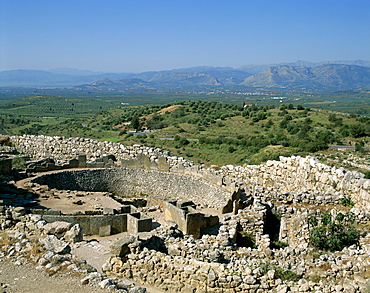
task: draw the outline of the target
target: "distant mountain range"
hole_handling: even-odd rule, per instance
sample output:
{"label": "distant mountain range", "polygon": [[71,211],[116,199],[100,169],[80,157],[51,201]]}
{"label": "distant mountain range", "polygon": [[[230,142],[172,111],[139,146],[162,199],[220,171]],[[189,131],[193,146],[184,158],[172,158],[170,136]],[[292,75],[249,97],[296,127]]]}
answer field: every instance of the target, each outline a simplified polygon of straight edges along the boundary
{"label": "distant mountain range", "polygon": [[260,73],[246,78],[242,84],[249,87],[278,88],[311,89],[346,89],[365,88],[370,86],[370,68],[361,66],[351,65],[346,65],[326,64],[310,68],[303,66],[291,66],[287,65],[271,67]]}
{"label": "distant mountain range", "polygon": [[247,72],[253,75],[260,73],[270,67],[274,67],[286,65],[293,66],[304,66],[312,68],[318,66],[326,64],[333,64],[354,65],[366,67],[370,67],[370,61],[357,60],[353,61],[346,60],[328,61],[316,62],[312,62],[299,60],[295,62],[280,63],[276,64],[251,65],[245,65],[238,68],[240,70],[246,71]]}
{"label": "distant mountain range", "polygon": [[303,61],[281,64],[257,65],[246,65],[238,68],[224,67],[197,67],[160,71],[145,72],[136,74],[132,73],[111,73],[97,72],[66,68],[47,71],[31,70],[0,71],[0,87],[73,87],[79,90],[120,90],[173,88],[216,87],[247,87],[264,88],[307,89],[317,90],[330,89],[343,89],[370,88],[370,61],[356,60],[358,61],[332,61],[315,63]]}

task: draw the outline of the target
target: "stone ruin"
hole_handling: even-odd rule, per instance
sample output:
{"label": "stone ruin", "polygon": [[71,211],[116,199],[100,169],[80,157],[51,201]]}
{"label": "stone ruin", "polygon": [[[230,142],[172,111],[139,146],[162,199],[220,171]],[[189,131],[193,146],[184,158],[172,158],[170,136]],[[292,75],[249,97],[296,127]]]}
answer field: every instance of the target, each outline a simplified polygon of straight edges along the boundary
{"label": "stone ruin", "polygon": [[[218,170],[205,168],[157,149],[137,145],[130,147],[108,142],[99,142],[88,139],[38,136],[9,137],[19,153],[30,155],[33,161],[49,159],[55,162],[46,168],[55,170],[69,168],[95,168],[72,171],[64,171],[33,178],[35,185],[49,185],[50,189],[95,190],[113,193],[112,197],[120,199],[129,195],[144,196],[144,205],[133,204],[126,214],[111,210],[112,214],[82,215],[58,215],[58,222],[63,216],[67,218],[93,216],[107,219],[111,216],[125,216],[128,230],[129,222],[138,223],[151,217],[151,207],[156,206],[155,210],[161,212],[164,221],[156,227],[153,220],[150,232],[140,232],[140,228],[133,229],[134,233],[124,237],[111,248],[115,255],[102,267],[109,276],[129,278],[171,292],[366,292],[370,289],[370,235],[369,231],[370,205],[370,180],[364,178],[363,174],[325,165],[312,157],[281,157],[279,161],[269,161],[265,164],[256,166],[223,166]],[[316,217],[319,221],[324,212],[330,212],[334,218],[340,211],[351,212],[361,232],[359,243],[337,252],[318,252],[310,246],[310,217]],[[103,235],[120,231],[108,222],[93,224],[100,229],[93,231]],[[343,199],[350,199],[356,205],[348,207],[342,205]],[[68,221],[72,225],[83,225],[83,221],[73,220]],[[277,240],[287,247],[273,247]],[[38,171],[35,164],[27,170],[34,172]],[[47,210],[42,217],[47,218]]]}
{"label": "stone ruin", "polygon": [[186,202],[170,201],[165,201],[164,204],[164,219],[168,221],[173,221],[183,233],[190,235],[197,239],[201,237],[201,229],[218,225],[219,221],[218,216],[207,216],[202,213],[198,212],[194,203],[190,201]]}

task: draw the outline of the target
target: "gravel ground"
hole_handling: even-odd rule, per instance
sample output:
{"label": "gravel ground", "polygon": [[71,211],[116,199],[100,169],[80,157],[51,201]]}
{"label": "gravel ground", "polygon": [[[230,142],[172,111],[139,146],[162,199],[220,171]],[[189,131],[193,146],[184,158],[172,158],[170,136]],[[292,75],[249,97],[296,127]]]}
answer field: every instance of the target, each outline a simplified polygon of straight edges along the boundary
{"label": "gravel ground", "polygon": [[2,293],[25,292],[50,293],[75,293],[90,292],[94,293],[97,292],[101,293],[104,292],[106,293],[110,291],[88,285],[81,285],[80,281],[82,277],[80,275],[71,273],[62,275],[58,274],[54,276],[49,276],[44,270],[37,270],[33,264],[17,265],[6,259],[2,259],[0,262],[0,284],[1,282],[0,291]]}
{"label": "gravel ground", "polygon": [[[35,265],[30,263],[22,265],[17,265],[8,259],[0,259],[0,293],[30,293],[34,292],[41,293],[98,293],[120,292],[118,290],[101,289],[96,285],[82,285],[80,281],[83,277],[82,275],[74,273],[57,274],[53,276],[51,276],[43,270],[39,270],[35,268]],[[136,282],[137,285],[147,288],[147,293],[162,293],[164,291],[148,286],[144,286]]]}

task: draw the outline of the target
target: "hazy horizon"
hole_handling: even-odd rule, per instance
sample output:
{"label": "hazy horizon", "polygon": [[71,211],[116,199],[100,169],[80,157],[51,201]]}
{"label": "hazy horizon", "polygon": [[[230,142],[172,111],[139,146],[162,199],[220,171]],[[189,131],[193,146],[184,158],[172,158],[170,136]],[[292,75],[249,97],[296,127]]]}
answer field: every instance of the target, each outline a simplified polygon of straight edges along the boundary
{"label": "hazy horizon", "polygon": [[[69,67],[65,67],[51,68],[45,69],[31,68],[27,69],[23,68],[0,70],[1,71],[27,70],[34,71],[43,71],[55,73],[59,73],[56,71],[64,71],[62,70],[70,71],[85,72],[85,76],[89,74],[89,72],[93,74],[105,74],[109,73],[126,74],[135,74],[149,72],[157,72],[169,70],[169,71],[173,70],[177,70],[195,68],[209,67],[218,68],[229,68],[238,69],[244,66],[256,66],[279,65],[284,65],[284,63],[306,62],[311,62],[311,60],[294,60],[296,61],[281,62],[277,63],[265,64],[262,63],[258,64],[243,64],[239,66],[234,67],[226,66],[218,66],[206,65],[194,66],[178,68],[171,68],[159,70],[152,70],[136,72],[120,71],[106,71],[96,70],[84,69]],[[335,61],[339,61],[342,62],[346,61],[350,62],[361,61],[370,62],[369,60],[324,60],[322,61],[312,62],[313,63],[319,63],[323,62],[325,65],[327,61],[328,62],[335,65]],[[64,74],[69,74],[68,72]],[[63,74],[65,73],[60,73]]]}
{"label": "hazy horizon", "polygon": [[37,0],[33,1],[9,0],[0,0],[0,71],[19,69],[48,70],[59,68],[75,68],[81,70],[112,72],[130,72],[134,73],[200,66],[229,67],[235,68],[249,64],[274,64],[302,60],[312,62],[343,60],[370,60],[370,2],[363,0],[344,1],[280,0],[245,1],[239,0],[228,2],[219,0],[189,1],[180,2],[159,0],[155,1],[144,0],[132,1],[73,1]]}

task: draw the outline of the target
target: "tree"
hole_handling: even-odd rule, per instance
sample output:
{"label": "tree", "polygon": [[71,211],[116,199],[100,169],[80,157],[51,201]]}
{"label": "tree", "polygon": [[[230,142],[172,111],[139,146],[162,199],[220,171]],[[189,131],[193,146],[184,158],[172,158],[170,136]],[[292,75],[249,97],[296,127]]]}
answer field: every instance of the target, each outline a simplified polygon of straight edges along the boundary
{"label": "tree", "polygon": [[366,125],[360,123],[350,124],[349,130],[350,134],[355,138],[358,138],[366,136],[370,133],[369,132],[366,126]]}
{"label": "tree", "polygon": [[355,145],[355,151],[360,152],[364,152],[364,148],[362,147],[364,147],[364,143],[362,142],[358,143],[358,141]]}
{"label": "tree", "polygon": [[270,119],[266,122],[265,127],[268,128],[269,128],[274,125],[274,122]]}
{"label": "tree", "polygon": [[138,116],[134,116],[132,120],[131,121],[131,127],[135,129],[135,130],[139,130],[141,128],[141,124],[140,123],[139,118]]}

